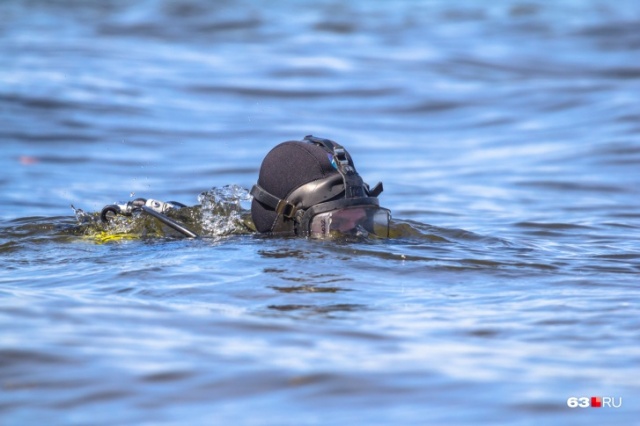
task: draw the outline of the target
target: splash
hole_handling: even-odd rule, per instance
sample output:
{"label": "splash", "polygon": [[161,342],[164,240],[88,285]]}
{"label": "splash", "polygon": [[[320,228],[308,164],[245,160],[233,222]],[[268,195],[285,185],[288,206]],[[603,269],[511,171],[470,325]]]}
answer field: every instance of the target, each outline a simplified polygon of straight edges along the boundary
{"label": "splash", "polygon": [[94,220],[91,215],[86,213],[84,210],[77,208],[72,204],[70,206],[74,212],[75,217],[79,224],[93,223],[95,221]]}
{"label": "splash", "polygon": [[253,226],[250,222],[248,211],[248,203],[252,198],[247,189],[237,185],[226,185],[220,188],[214,187],[208,191],[202,193],[198,196],[198,200],[201,206],[201,224],[204,235],[218,237],[234,234],[251,232]]}
{"label": "splash", "polygon": [[77,221],[78,226],[74,229],[74,233],[101,244],[101,243],[150,237],[160,237],[164,235],[160,226],[148,218],[144,218],[137,214],[129,217],[122,216],[118,216],[106,223],[101,222],[99,212],[88,213],[83,210],[71,205]]}
{"label": "splash", "polygon": [[[228,185],[221,187],[215,187],[198,195],[199,205],[168,210],[166,215],[186,226],[202,237],[218,239],[229,235],[250,233],[255,231],[250,215],[248,203],[252,198],[247,189],[236,185]],[[88,213],[71,205],[78,225],[74,230],[74,234],[79,235],[99,243],[136,239],[172,237],[183,237],[156,219],[138,210],[129,215],[115,215],[107,222],[102,222],[99,212]]]}

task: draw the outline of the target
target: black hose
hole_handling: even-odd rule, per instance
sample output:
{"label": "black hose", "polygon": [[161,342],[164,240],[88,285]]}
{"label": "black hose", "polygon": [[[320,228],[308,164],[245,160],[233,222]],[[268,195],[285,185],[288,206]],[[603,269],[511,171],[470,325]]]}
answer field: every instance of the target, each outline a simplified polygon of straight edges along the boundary
{"label": "black hose", "polygon": [[119,214],[121,210],[119,206],[115,205],[106,205],[102,210],[100,216],[102,222],[104,223],[108,223],[110,219],[109,213],[113,213],[112,214],[111,216],[115,216]]}
{"label": "black hose", "polygon": [[183,225],[176,221],[146,206],[141,207],[144,212],[159,220],[166,225],[175,230],[190,238],[197,238],[198,236],[197,234],[187,228]]}

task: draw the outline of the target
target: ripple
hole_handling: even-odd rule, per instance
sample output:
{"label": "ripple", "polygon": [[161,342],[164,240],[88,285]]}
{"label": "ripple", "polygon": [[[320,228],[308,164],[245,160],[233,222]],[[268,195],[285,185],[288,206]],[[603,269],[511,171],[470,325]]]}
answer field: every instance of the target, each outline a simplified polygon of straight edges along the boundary
{"label": "ripple", "polygon": [[132,395],[134,391],[121,389],[112,389],[110,390],[100,390],[86,393],[80,397],[70,399],[54,404],[54,408],[61,410],[66,410],[93,404],[106,403],[112,403],[118,400],[124,399]]}
{"label": "ripple", "polygon": [[351,291],[351,290],[338,287],[333,287],[310,285],[304,285],[300,286],[291,286],[287,287],[279,286],[271,286],[270,288],[282,293],[335,293],[345,291]]}
{"label": "ripple", "polygon": [[526,221],[524,222],[519,222],[514,224],[514,226],[526,228],[546,229],[551,230],[591,230],[595,228],[589,226],[570,223],[554,223],[534,222],[530,222]]}
{"label": "ripple", "polygon": [[268,306],[269,309],[285,312],[293,312],[317,314],[321,315],[345,312],[358,312],[369,309],[367,305],[344,303],[342,304],[316,305],[304,304],[293,304],[271,305]]}
{"label": "ripple", "polygon": [[640,79],[640,68],[626,67],[613,67],[605,70],[601,70],[599,73],[602,77],[618,80],[623,80]]}
{"label": "ripple", "polygon": [[64,358],[40,352],[17,349],[0,349],[0,364],[4,367],[25,362],[29,364],[31,362],[49,364],[56,364],[64,362]]}
{"label": "ripple", "polygon": [[392,109],[386,110],[386,112],[393,113],[409,113],[414,114],[431,113],[435,113],[454,110],[471,106],[469,102],[440,100],[433,100],[431,101],[425,101],[413,106],[399,107]]}
{"label": "ripple", "polygon": [[261,98],[282,98],[286,99],[297,98],[303,99],[348,97],[365,98],[387,96],[396,92],[396,89],[390,88],[368,88],[352,89],[354,88],[316,90],[308,88],[281,88],[249,87],[235,86],[237,87],[224,86],[192,85],[184,88],[185,91],[201,94],[230,94],[242,96]]}
{"label": "ripple", "polygon": [[13,103],[18,104],[29,109],[66,112],[81,111],[92,111],[96,113],[107,113],[117,115],[139,115],[147,113],[144,108],[136,107],[131,105],[96,103],[87,101],[69,100],[65,100],[58,97],[40,97],[28,95],[18,95],[14,94],[8,95],[4,94],[0,94],[0,102]]}
{"label": "ripple", "polygon": [[521,181],[517,182],[517,185],[528,187],[534,187],[553,190],[556,191],[568,191],[591,192],[620,193],[629,193],[634,191],[633,188],[629,188],[621,186],[597,183],[572,182],[564,181],[542,180],[532,180],[528,181]]}
{"label": "ripple", "polygon": [[171,17],[172,25],[168,26],[161,22],[150,21],[146,21],[130,23],[118,23],[114,22],[102,24],[99,28],[99,34],[112,37],[125,37],[134,38],[138,37],[160,39],[174,39],[193,38],[197,33],[201,36],[209,36],[231,32],[236,32],[256,30],[262,26],[263,22],[259,17],[251,17],[247,19],[213,19],[207,22],[200,19],[183,19],[192,17],[184,14],[181,15]]}
{"label": "ripple", "polygon": [[182,381],[188,379],[190,379],[196,375],[193,371],[162,371],[143,375],[139,380],[146,383],[155,384],[173,383]]}

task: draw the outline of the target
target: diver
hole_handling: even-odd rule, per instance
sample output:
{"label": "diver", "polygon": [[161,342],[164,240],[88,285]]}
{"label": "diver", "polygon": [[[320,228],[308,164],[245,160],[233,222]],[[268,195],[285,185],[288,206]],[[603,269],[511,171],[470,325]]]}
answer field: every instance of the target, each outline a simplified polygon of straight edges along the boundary
{"label": "diver", "polygon": [[279,144],[269,152],[262,162],[257,183],[251,190],[252,197],[251,215],[257,231],[264,234],[291,235],[315,238],[326,238],[342,235],[389,237],[390,211],[379,206],[378,195],[384,190],[381,182],[371,189],[358,174],[351,156],[343,146],[333,141],[308,135],[301,141],[290,141]]}
{"label": "diver", "polygon": [[[343,146],[333,141],[308,135],[301,141],[287,141],[276,146],[265,157],[260,168],[258,180],[249,193],[253,196],[251,207],[251,223],[249,229],[266,235],[295,236],[324,239],[345,236],[370,237],[389,237],[391,213],[388,209],[380,207],[378,197],[383,190],[382,182],[372,188],[358,175],[352,157]],[[170,211],[186,207],[180,203],[139,198],[130,202],[105,206],[100,215],[102,222],[109,222],[115,215],[131,215],[135,212],[144,212],[187,237],[194,238],[198,235],[183,224],[167,215]]]}

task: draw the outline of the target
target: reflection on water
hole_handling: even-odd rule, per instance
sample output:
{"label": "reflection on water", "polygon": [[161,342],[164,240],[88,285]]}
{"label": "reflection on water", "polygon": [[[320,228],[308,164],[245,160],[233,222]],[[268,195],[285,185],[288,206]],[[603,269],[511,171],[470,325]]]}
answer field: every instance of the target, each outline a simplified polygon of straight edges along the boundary
{"label": "reflection on water", "polygon": [[[634,1],[551,2],[510,0],[497,3],[404,1],[385,2],[277,1],[265,6],[252,0],[207,3],[199,0],[81,2],[32,0],[0,2],[0,181],[0,410],[5,424],[158,424],[533,424],[632,424],[638,416],[638,321],[640,129],[639,5]],[[247,213],[248,189],[255,183],[262,158],[277,143],[309,134],[328,137],[348,147],[363,177],[386,184],[381,203],[393,213],[392,238],[325,241],[255,236]],[[134,215],[103,224],[98,215],[105,205],[140,197],[178,201],[188,206],[170,214],[203,238],[186,239],[151,217]],[[600,395],[624,399],[620,409],[580,410],[567,407],[567,398]]]}

